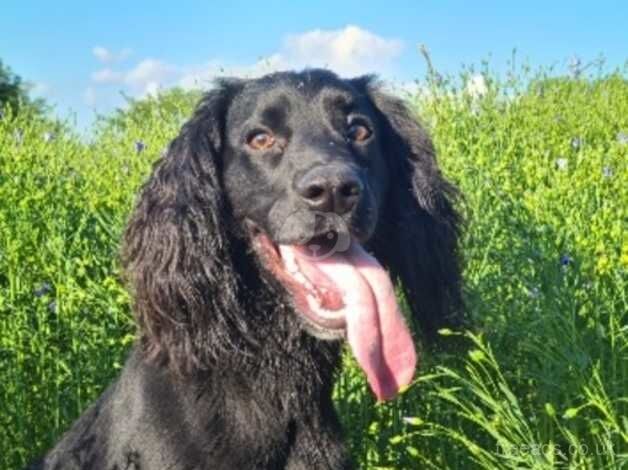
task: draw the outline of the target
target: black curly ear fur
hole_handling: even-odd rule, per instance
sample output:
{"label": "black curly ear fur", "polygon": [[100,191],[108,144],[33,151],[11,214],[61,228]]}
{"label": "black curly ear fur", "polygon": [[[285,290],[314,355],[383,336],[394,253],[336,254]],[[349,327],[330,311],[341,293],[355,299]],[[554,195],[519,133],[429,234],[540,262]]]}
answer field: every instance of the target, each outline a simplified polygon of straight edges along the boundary
{"label": "black curly ear fur", "polygon": [[461,280],[457,246],[461,219],[452,204],[458,196],[456,188],[444,179],[437,165],[434,147],[429,137],[403,101],[381,91],[371,77],[361,77],[353,83],[366,93],[378,112],[383,132],[383,154],[388,160],[391,173],[391,185],[372,244],[375,254],[390,271],[393,276],[399,279],[408,303],[423,332],[431,337],[439,328],[447,326],[460,326],[462,319]]}
{"label": "black curly ear fur", "polygon": [[220,156],[223,137],[225,115],[229,104],[238,87],[238,82],[223,81],[201,100],[194,114],[171,143],[165,156],[155,164],[152,174],[143,188],[125,233],[122,260],[135,303],[134,308],[140,330],[141,340],[149,357],[163,360],[179,371],[193,370],[210,364],[225,350],[240,347],[237,343],[247,337],[247,324],[233,311],[243,311],[238,293],[238,272],[233,262],[231,238],[227,233],[230,212],[225,207],[220,175]]}

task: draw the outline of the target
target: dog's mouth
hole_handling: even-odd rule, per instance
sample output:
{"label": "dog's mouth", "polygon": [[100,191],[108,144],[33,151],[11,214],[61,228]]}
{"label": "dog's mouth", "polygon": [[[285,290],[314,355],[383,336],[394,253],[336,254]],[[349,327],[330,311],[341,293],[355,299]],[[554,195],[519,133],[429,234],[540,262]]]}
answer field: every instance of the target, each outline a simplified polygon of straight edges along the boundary
{"label": "dog's mouth", "polygon": [[297,311],[311,333],[323,339],[346,338],[356,359],[366,374],[372,390],[379,400],[390,399],[411,382],[416,368],[416,354],[412,338],[396,300],[393,284],[387,272],[375,258],[368,254],[357,240],[349,235],[342,241],[343,234],[333,233],[321,234],[302,244],[275,244],[266,233],[257,230],[253,237],[256,250],[269,270],[282,284],[290,294]]}

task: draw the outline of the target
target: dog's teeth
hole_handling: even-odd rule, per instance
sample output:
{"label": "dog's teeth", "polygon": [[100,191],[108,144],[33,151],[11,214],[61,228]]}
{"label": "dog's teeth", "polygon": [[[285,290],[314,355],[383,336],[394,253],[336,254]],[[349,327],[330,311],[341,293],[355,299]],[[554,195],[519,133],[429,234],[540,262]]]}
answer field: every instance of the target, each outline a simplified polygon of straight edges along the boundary
{"label": "dog's teeth", "polygon": [[295,258],[289,258],[284,261],[284,266],[285,264],[286,269],[289,273],[294,274],[298,273],[299,271],[298,265],[294,259]]}
{"label": "dog's teeth", "polygon": [[309,293],[305,296],[310,306],[315,307],[318,311],[321,307],[321,305],[319,299],[313,294]]}
{"label": "dog's teeth", "polygon": [[296,280],[301,284],[307,287],[308,283],[309,283],[306,277],[300,272],[296,272],[294,275],[295,280]]}

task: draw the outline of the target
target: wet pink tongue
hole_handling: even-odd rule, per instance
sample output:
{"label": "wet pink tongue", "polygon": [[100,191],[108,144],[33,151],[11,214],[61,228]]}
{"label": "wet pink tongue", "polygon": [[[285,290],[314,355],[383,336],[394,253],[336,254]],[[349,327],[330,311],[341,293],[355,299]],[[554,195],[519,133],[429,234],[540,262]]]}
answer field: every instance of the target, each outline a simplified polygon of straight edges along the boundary
{"label": "wet pink tongue", "polygon": [[378,400],[384,400],[392,398],[398,393],[400,388],[410,384],[414,375],[417,360],[413,341],[397,303],[392,282],[383,267],[358,244],[354,242],[348,252],[336,254],[329,258],[321,260],[300,260],[299,264],[310,263],[325,274],[341,290],[347,326],[347,338],[355,357],[366,374],[369,383]]}

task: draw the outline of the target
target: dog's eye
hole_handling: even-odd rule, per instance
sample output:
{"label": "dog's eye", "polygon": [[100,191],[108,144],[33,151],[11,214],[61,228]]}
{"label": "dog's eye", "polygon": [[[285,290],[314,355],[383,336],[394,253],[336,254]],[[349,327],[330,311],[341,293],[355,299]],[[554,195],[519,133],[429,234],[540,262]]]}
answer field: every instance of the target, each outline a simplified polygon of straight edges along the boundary
{"label": "dog's eye", "polygon": [[256,150],[265,150],[271,148],[275,143],[275,137],[271,133],[264,131],[253,132],[248,138],[247,141],[248,146]]}
{"label": "dog's eye", "polygon": [[362,142],[366,140],[371,136],[372,132],[365,124],[359,123],[355,123],[348,126],[347,132],[347,136],[350,140],[358,142]]}

